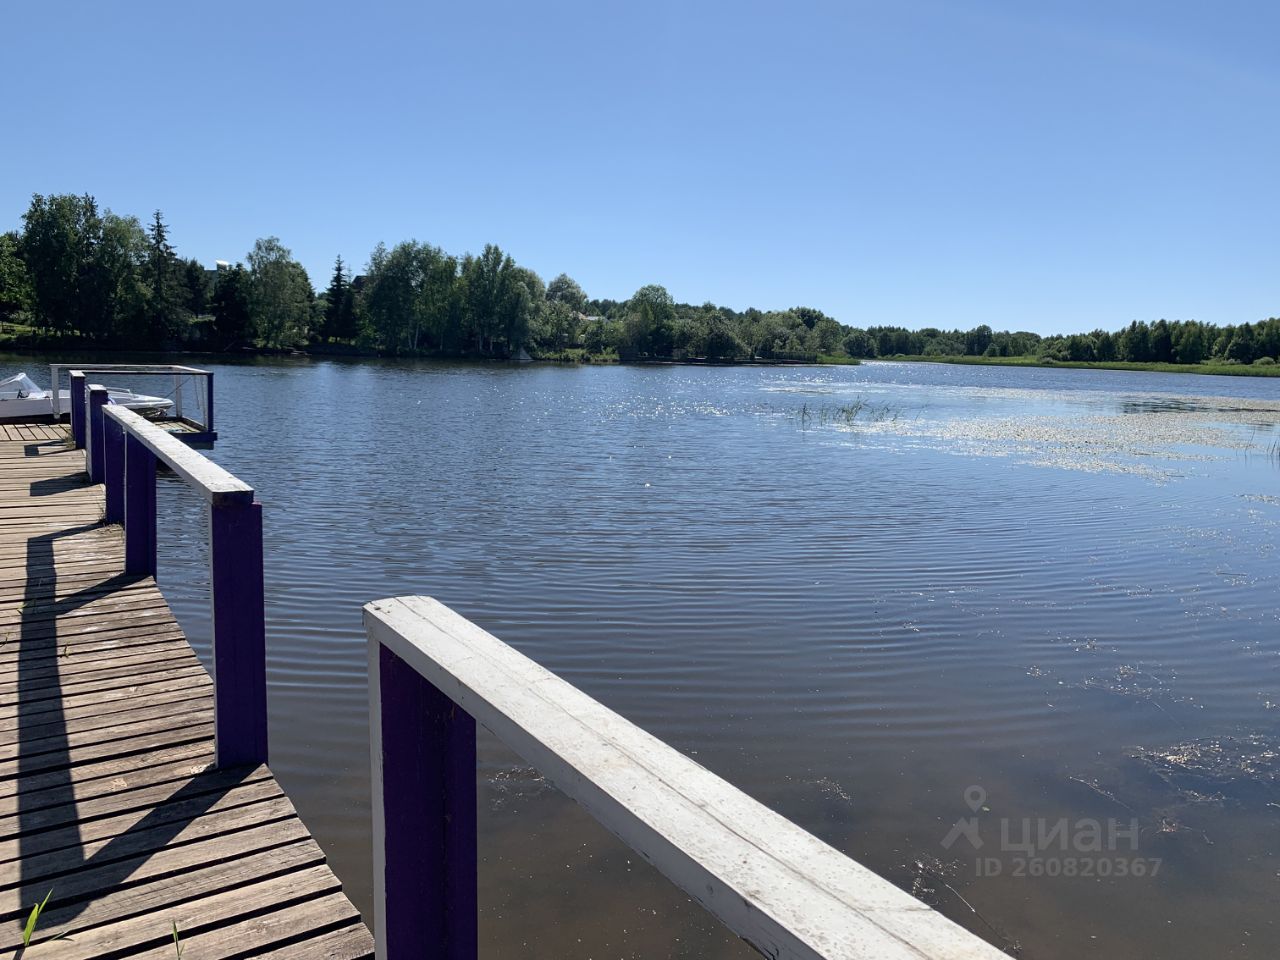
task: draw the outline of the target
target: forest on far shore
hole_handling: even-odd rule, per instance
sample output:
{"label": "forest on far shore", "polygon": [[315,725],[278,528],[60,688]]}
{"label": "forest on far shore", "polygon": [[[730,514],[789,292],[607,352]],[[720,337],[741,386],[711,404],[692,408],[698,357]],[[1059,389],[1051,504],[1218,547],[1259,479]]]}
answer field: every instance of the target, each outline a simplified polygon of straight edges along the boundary
{"label": "forest on far shore", "polygon": [[1189,320],[1134,321],[1124,328],[1043,337],[1032,332],[993,331],[987,324],[968,330],[847,325],[811,306],[770,311],[677,303],[661,284],[644,285],[626,300],[593,299],[564,272],[547,283],[495,245],[459,256],[415,240],[375,247],[359,275],[339,255],[324,290],[318,290],[291,252],[275,237],[257,239],[242,261],[215,269],[178,255],[160,210],[146,222],[101,209],[91,195],[34,196],[19,228],[0,234],[0,346],[49,348],[58,346],[211,351],[292,351],[509,359],[522,356],[558,360],[853,361],[880,357],[953,358],[1030,358],[1042,362],[1274,366],[1280,358],[1280,318],[1222,326]]}

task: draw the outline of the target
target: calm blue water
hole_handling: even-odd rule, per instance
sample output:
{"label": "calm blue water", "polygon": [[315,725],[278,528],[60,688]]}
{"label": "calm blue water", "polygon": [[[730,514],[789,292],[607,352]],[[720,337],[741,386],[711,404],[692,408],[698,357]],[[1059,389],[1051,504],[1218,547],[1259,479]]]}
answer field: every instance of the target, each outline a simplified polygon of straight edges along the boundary
{"label": "calm blue water", "polygon": [[[1280,747],[1280,459],[1280,380],[899,364],[839,368],[531,367],[290,361],[216,367],[220,440],[213,457],[256,487],[265,508],[273,766],[360,907],[369,907],[367,704],[360,604],[399,593],[435,596],[740,787],[904,887],[913,887],[955,920],[1030,957],[1271,957],[1280,947],[1273,919],[1280,821],[1276,752]],[[482,744],[482,931],[489,956],[739,956],[747,951],[509,754]],[[1139,821],[1138,848],[1070,855],[1093,861],[1092,876],[1021,876],[1000,827],[1060,818]],[[200,505],[176,482],[162,484],[160,509],[176,519],[161,547],[161,586],[202,651],[208,635]],[[957,819],[978,816],[984,848],[942,842]],[[1161,862],[1154,876],[1116,876],[1116,862]],[[982,857],[1000,861],[999,876],[979,875]],[[980,787],[985,802],[972,811],[965,790]]]}

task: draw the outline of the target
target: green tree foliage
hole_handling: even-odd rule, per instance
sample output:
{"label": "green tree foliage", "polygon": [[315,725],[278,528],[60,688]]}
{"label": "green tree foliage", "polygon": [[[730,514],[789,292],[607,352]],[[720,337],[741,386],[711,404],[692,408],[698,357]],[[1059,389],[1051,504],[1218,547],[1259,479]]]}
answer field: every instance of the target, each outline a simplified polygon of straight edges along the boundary
{"label": "green tree foliage", "polygon": [[151,289],[146,282],[145,275],[149,256],[149,241],[141,224],[135,217],[122,217],[108,212],[102,219],[102,232],[96,253],[97,263],[84,297],[85,332],[100,339],[118,340],[128,344],[155,344],[155,330],[150,309]]}
{"label": "green tree foliage", "polygon": [[356,321],[355,297],[346,268],[341,256],[337,256],[335,263],[334,272],[329,286],[324,295],[322,322],[318,332],[321,338],[327,342],[335,339],[344,340],[354,340],[358,333]]}
{"label": "green tree foliage", "polygon": [[372,255],[363,294],[364,305],[372,331],[386,350],[397,353],[444,349],[465,338],[464,332],[459,329],[463,300],[457,261],[437,247],[415,241],[399,243],[389,251],[381,243]]}
{"label": "green tree foliage", "polygon": [[1101,330],[1095,330],[1091,335],[1093,341],[1095,357],[1099,361],[1114,361],[1116,356],[1115,338],[1109,332]]}
{"label": "green tree foliage", "polygon": [[47,197],[35,195],[23,218],[24,226],[20,250],[31,280],[34,320],[39,327],[57,333],[70,333],[92,323],[90,302],[102,225],[95,200],[89,196],[60,195]]}
{"label": "green tree foliage", "polygon": [[275,237],[257,239],[247,258],[250,276],[249,291],[250,314],[253,327],[264,346],[273,349],[293,348],[305,342],[311,321],[311,310],[314,293],[304,269],[293,259],[290,251]]}
{"label": "green tree foliage", "polygon": [[[865,330],[849,330],[843,339],[842,346],[848,356],[861,359],[876,357],[876,352],[875,342]],[[994,344],[989,348],[994,348]]]}
{"label": "green tree foliage", "polygon": [[242,264],[237,263],[233,268],[218,270],[210,305],[213,317],[212,330],[217,348],[225,350],[249,344],[253,335],[250,302],[251,277]]}
{"label": "green tree foliage", "polygon": [[1238,361],[1243,364],[1251,364],[1259,355],[1257,342],[1252,324],[1246,323],[1235,329],[1226,351],[1226,359]]}
{"label": "green tree foliage", "polygon": [[168,239],[168,230],[158,210],[147,232],[135,218],[100,212],[91,196],[58,195],[47,197],[35,195],[24,217],[24,229],[17,243],[17,253],[24,264],[32,319],[39,328],[57,335],[75,335],[108,344],[138,345],[170,342],[185,333],[188,296],[182,287],[179,265]]}
{"label": "green tree foliage", "polygon": [[0,235],[0,319],[12,319],[26,312],[30,307],[32,296],[29,274],[20,253],[21,237],[15,230]]}
{"label": "green tree foliage", "polygon": [[157,209],[147,229],[147,254],[143,278],[149,289],[146,305],[147,325],[146,335],[152,343],[166,343],[180,332],[186,321],[184,301],[188,299],[185,287],[185,279],[173,248],[168,239],[168,227],[163,221],[161,211]]}
{"label": "green tree foliage", "polygon": [[[592,299],[563,272],[547,284],[497,246],[488,244],[479,255],[452,256],[429,244],[411,241],[374,249],[364,276],[355,277],[339,257],[328,290],[318,299],[303,268],[275,237],[257,241],[244,266],[220,271],[214,284],[198,261],[179,259],[159,210],[145,229],[135,218],[100,211],[93,196],[34,195],[19,230],[0,235],[0,319],[19,317],[53,339],[67,337],[110,345],[200,342],[206,331],[220,349],[258,344],[275,349],[302,346],[310,335],[384,352],[506,358],[522,354],[611,353],[638,359],[810,359],[839,352],[855,358],[930,356],[1029,357],[1068,361],[1207,362],[1253,363],[1280,360],[1280,318],[1223,326],[1189,321],[1134,321],[1124,328],[1043,337],[1026,331],[995,331],[985,323],[966,330],[932,327],[846,326],[814,307],[736,311],[722,305],[677,303],[661,285],[642,286],[629,300]],[[211,323],[191,322],[212,313]]]}
{"label": "green tree foliage", "polygon": [[674,345],[676,311],[673,299],[666,289],[659,285],[651,284],[640,288],[626,304],[621,345],[626,356],[668,358],[672,356]]}
{"label": "green tree foliage", "polygon": [[189,259],[181,262],[181,291],[180,296],[183,308],[192,316],[202,316],[210,313],[210,299],[212,292],[212,285],[209,278],[209,272],[197,259]]}
{"label": "green tree foliage", "polygon": [[571,278],[566,273],[561,273],[547,285],[546,296],[548,302],[564,304],[569,310],[583,313],[587,311],[587,298],[582,288]]}
{"label": "green tree foliage", "polygon": [[810,330],[814,329],[821,321],[830,319],[821,311],[814,308],[800,306],[792,308],[789,312],[801,321]]}
{"label": "green tree foliage", "polygon": [[464,309],[464,322],[469,344],[474,353],[486,356],[515,356],[525,345],[535,304],[544,298],[545,292],[535,274],[517,266],[512,258],[495,245],[487,245],[480,256],[464,258],[461,271]]}
{"label": "green tree foliage", "polygon": [[[1207,348],[1205,331],[1200,324],[1190,323],[1182,326],[1175,337],[1174,344],[1175,362],[1183,364],[1197,364],[1203,361],[1207,355]],[[1114,359],[1114,355],[1105,359]]]}
{"label": "green tree foliage", "polygon": [[721,310],[713,310],[701,314],[690,323],[693,335],[687,349],[690,356],[714,361],[746,359],[747,347],[739,338],[726,315]]}

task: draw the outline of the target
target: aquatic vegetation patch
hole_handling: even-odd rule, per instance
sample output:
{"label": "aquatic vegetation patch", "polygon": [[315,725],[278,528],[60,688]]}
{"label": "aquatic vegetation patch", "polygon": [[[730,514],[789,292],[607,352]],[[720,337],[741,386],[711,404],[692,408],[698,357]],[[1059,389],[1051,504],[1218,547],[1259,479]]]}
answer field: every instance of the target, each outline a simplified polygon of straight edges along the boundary
{"label": "aquatic vegetation patch", "polygon": [[[849,418],[864,430],[919,441],[943,451],[967,456],[1011,457],[1021,464],[1086,472],[1127,474],[1166,483],[1186,472],[1178,466],[1222,460],[1227,454],[1265,452],[1266,440],[1259,437],[1258,428],[1272,429],[1280,425],[1280,403],[1166,397],[1133,399],[1122,404],[1123,413],[1090,415],[1054,414],[935,417],[857,416]],[[812,416],[807,424],[841,426],[839,416]],[[1008,402],[1018,400],[1018,391],[1008,391],[997,399]],[[1024,399],[1044,404],[1044,395]]]}
{"label": "aquatic vegetation patch", "polygon": [[799,421],[802,429],[813,427],[839,427],[849,428],[868,423],[897,422],[903,410],[890,404],[874,404],[860,397],[848,403],[836,405],[810,405],[806,402],[797,410],[788,411],[788,415]]}
{"label": "aquatic vegetation patch", "polygon": [[1280,786],[1280,744],[1273,738],[1257,732],[1241,736],[1227,736],[1194,739],[1157,749],[1138,748],[1132,756],[1163,781],[1178,790],[1190,789],[1200,796],[1208,796],[1240,785],[1257,785],[1269,788]]}
{"label": "aquatic vegetation patch", "polygon": [[1081,685],[1086,689],[1095,689],[1122,696],[1145,700],[1171,696],[1171,689],[1174,678],[1165,679],[1136,665],[1122,664],[1113,673],[1102,676],[1092,676],[1085,679]]}

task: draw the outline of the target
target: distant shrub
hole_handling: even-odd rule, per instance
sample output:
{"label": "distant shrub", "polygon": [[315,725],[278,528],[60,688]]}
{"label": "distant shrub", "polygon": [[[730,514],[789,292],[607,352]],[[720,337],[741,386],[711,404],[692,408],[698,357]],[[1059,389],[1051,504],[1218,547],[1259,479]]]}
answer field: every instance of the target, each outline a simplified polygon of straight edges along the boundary
{"label": "distant shrub", "polygon": [[1039,363],[1043,365],[1056,365],[1056,360],[1052,357],[1048,356],[1044,356],[1039,359]]}
{"label": "distant shrub", "polygon": [[1265,356],[1252,361],[1254,366],[1272,366],[1276,364],[1276,361],[1273,357]]}

